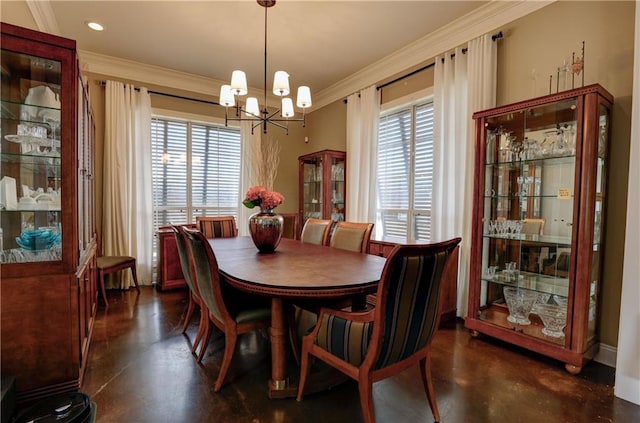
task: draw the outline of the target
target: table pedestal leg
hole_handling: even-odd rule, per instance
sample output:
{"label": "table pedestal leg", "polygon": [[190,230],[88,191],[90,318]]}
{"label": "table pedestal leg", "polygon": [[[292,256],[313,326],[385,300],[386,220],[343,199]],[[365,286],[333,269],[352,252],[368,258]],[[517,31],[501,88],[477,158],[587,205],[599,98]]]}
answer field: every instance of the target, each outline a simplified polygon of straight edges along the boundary
{"label": "table pedestal leg", "polygon": [[272,316],[270,332],[271,339],[272,375],[268,385],[269,395],[270,398],[288,398],[296,395],[297,387],[289,385],[289,381],[285,374],[286,362],[287,330],[285,311],[282,299],[276,298],[272,298],[271,309]]}

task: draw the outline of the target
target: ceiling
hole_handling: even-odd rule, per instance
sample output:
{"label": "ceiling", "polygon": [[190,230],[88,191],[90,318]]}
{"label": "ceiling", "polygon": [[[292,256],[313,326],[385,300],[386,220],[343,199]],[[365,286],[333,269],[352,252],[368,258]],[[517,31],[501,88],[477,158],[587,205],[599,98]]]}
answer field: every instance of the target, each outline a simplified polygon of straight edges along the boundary
{"label": "ceiling", "polygon": [[[264,9],[253,0],[228,1],[65,1],[51,0],[47,18],[59,35],[77,40],[78,49],[176,70],[228,82],[234,69],[246,70],[249,87],[262,87],[264,74]],[[278,0],[276,5],[268,9],[268,86],[272,84],[273,72],[285,69],[290,75],[291,86],[308,85],[314,93],[325,89],[418,39],[486,4],[486,1],[306,1]],[[105,31],[96,32],[86,28],[87,21],[97,21],[104,25]]]}

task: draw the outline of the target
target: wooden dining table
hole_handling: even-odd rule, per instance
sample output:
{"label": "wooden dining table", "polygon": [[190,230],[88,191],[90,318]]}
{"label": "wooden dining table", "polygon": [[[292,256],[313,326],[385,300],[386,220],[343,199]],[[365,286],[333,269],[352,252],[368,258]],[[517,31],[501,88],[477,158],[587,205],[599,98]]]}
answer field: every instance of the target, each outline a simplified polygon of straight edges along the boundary
{"label": "wooden dining table", "polygon": [[269,297],[271,301],[271,321],[270,336],[272,361],[271,378],[268,383],[269,398],[283,398],[295,396],[297,388],[286,375],[286,363],[288,332],[285,306],[288,301],[303,300],[313,300],[320,304],[345,299],[363,299],[366,294],[375,292],[386,260],[381,257],[311,244],[289,239],[282,239],[275,252],[268,254],[259,253],[250,237],[236,237],[234,238],[215,238],[209,240],[216,257],[221,277],[235,288],[245,292]]}

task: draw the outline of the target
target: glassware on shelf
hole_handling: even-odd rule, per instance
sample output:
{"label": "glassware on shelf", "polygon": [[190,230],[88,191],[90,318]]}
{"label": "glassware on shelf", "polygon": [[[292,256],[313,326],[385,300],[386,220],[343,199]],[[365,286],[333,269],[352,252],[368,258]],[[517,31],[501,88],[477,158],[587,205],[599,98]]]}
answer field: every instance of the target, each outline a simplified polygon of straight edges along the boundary
{"label": "glassware on shelf", "polygon": [[515,324],[524,325],[530,325],[531,323],[528,317],[532,310],[534,304],[538,297],[538,293],[534,291],[505,286],[503,289],[504,296],[509,312],[508,321]]}
{"label": "glassware on shelf", "polygon": [[496,275],[496,273],[499,268],[498,266],[489,266],[486,271],[486,278],[490,280],[494,279]]}
{"label": "glassware on shelf", "polygon": [[542,330],[542,333],[553,338],[560,338],[565,336],[563,330],[566,325],[567,316],[567,312],[566,308],[556,304],[538,304],[536,307],[535,312],[540,318],[545,326]]}

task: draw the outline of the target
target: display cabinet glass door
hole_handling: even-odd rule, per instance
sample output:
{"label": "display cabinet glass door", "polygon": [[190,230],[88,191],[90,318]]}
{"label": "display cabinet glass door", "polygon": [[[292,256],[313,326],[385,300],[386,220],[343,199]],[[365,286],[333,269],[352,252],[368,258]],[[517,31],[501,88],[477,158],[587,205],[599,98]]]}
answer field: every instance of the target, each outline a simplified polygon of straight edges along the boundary
{"label": "display cabinet glass door", "polygon": [[576,152],[580,147],[576,141],[578,105],[576,99],[530,108],[525,111],[487,118],[485,123],[486,157],[484,172],[483,231],[479,319],[564,346],[566,339],[564,331],[568,323],[567,315],[573,262],[572,239],[574,226],[576,185]]}
{"label": "display cabinet glass door", "polygon": [[0,222],[1,228],[0,259],[2,263],[15,263],[41,261],[58,261],[62,259],[62,233],[61,190],[62,186],[61,157],[61,109],[60,102],[62,66],[61,62],[5,50],[1,51],[2,68],[1,125],[0,156],[1,160],[0,179]]}
{"label": "display cabinet glass door", "polygon": [[331,171],[331,191],[332,195],[331,202],[332,207],[331,212],[331,219],[334,221],[341,221],[345,220],[345,175],[344,171],[345,167],[345,158],[332,158]]}
{"label": "display cabinet glass door", "polygon": [[304,212],[303,216],[305,221],[309,218],[323,219],[323,209],[323,162],[322,157],[318,157],[303,162],[303,202]]}

